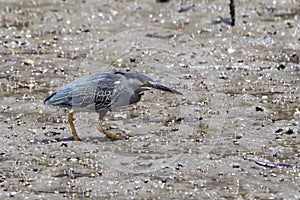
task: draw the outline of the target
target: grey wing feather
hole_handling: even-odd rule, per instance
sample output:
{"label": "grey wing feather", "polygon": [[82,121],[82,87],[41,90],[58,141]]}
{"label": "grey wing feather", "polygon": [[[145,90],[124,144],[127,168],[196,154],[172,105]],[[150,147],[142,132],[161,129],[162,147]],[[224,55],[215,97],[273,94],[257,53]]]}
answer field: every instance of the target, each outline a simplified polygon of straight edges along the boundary
{"label": "grey wing feather", "polygon": [[[111,71],[112,72],[98,73],[86,76],[79,78],[68,84],[49,97],[44,101],[46,105],[47,104],[77,109],[88,110],[96,110],[101,108],[101,104],[100,100],[105,101],[105,90],[108,89],[113,89],[114,82],[118,80],[121,75],[115,75],[115,72]],[[107,102],[105,106],[110,106]]]}

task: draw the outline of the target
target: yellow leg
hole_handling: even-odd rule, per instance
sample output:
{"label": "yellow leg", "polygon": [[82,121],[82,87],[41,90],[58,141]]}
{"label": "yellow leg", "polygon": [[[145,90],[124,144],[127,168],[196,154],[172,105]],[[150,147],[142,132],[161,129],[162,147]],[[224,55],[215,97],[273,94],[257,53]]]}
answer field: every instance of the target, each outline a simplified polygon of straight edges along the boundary
{"label": "yellow leg", "polygon": [[74,114],[72,110],[70,112],[69,110],[68,117],[68,121],[70,125],[72,133],[74,140],[75,141],[80,141],[80,140],[77,134],[73,121],[73,116]]}
{"label": "yellow leg", "polygon": [[103,128],[102,124],[102,120],[99,120],[98,123],[97,129],[101,132],[103,133],[108,137],[114,140],[121,140],[125,139],[124,137],[120,136],[118,136],[114,134]]}

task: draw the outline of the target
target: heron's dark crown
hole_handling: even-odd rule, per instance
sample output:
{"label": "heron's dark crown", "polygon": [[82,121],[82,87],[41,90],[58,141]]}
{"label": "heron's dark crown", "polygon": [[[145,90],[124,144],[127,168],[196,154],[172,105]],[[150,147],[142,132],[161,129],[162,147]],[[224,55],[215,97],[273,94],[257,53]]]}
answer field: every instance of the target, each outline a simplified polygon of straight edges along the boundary
{"label": "heron's dark crown", "polygon": [[154,82],[153,79],[150,78],[142,74],[136,73],[130,73],[116,72],[117,74],[121,74],[125,76],[128,79],[136,79],[140,81],[142,83],[143,83],[150,82],[148,81]]}

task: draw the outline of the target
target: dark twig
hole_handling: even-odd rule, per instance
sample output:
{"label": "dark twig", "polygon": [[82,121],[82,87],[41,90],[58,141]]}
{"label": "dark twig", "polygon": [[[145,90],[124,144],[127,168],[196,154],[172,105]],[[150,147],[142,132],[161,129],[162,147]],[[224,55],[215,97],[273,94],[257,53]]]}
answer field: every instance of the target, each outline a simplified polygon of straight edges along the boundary
{"label": "dark twig", "polygon": [[235,24],[235,9],[234,0],[230,0],[230,5],[229,3],[230,10],[231,22],[231,26],[234,26]]}
{"label": "dark twig", "polygon": [[259,165],[270,168],[285,169],[300,169],[300,166],[288,164],[273,162],[263,159],[255,158],[253,158],[249,159]]}
{"label": "dark twig", "polygon": [[191,10],[195,11],[196,9],[195,8],[195,4],[190,4],[192,5],[185,5],[181,6],[178,10],[178,12],[186,12],[190,10]]}

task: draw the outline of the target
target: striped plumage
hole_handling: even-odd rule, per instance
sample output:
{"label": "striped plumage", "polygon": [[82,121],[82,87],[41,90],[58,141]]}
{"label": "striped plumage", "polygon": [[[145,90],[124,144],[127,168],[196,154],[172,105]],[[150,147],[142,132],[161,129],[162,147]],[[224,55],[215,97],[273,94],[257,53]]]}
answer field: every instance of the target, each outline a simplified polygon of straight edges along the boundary
{"label": "striped plumage", "polygon": [[45,99],[44,103],[46,104],[63,107],[70,108],[71,110],[68,117],[75,141],[79,139],[75,130],[73,123],[73,111],[78,111],[99,112],[99,120],[98,129],[105,133],[110,137],[117,139],[114,135],[105,130],[99,125],[106,113],[110,110],[135,103],[139,101],[144,91],[153,88],[162,90],[177,94],[182,94],[177,91],[156,83],[150,78],[144,75],[137,73],[126,73],[115,71],[106,71],[108,72],[97,73],[82,77],[75,80],[66,85]]}

